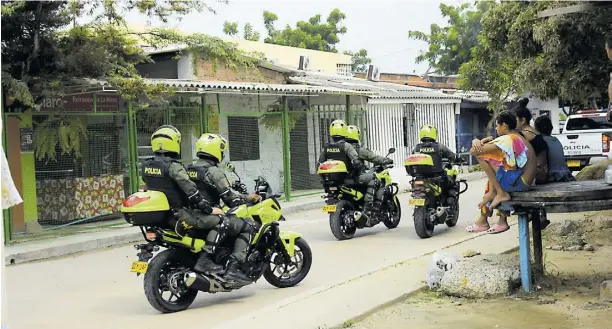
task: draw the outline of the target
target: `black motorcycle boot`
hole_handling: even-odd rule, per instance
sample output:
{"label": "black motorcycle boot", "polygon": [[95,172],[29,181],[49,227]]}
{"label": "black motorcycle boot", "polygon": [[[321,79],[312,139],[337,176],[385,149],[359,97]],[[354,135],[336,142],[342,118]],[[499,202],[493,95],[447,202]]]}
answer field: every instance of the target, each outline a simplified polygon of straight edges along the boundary
{"label": "black motorcycle boot", "polygon": [[228,279],[237,281],[242,282],[252,282],[252,280],[241,270],[240,263],[238,260],[231,258],[227,265],[224,277]]}
{"label": "black motorcycle boot", "polygon": [[224,270],[222,266],[215,263],[212,259],[212,255],[207,252],[202,252],[199,257],[194,268],[195,271],[203,273],[218,273]]}

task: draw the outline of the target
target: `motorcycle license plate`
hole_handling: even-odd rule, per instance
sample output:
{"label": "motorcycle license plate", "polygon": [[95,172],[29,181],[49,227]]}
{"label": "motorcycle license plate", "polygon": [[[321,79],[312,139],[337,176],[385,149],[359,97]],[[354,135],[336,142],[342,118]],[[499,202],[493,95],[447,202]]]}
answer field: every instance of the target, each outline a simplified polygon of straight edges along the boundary
{"label": "motorcycle license plate", "polygon": [[336,205],[327,205],[322,208],[323,212],[327,212],[330,213],[336,212]]}
{"label": "motorcycle license plate", "polygon": [[134,261],[132,264],[132,266],[130,272],[139,273],[144,274],[142,273],[146,273],[148,266],[148,262],[138,261]]}
{"label": "motorcycle license plate", "polygon": [[408,203],[412,206],[424,206],[425,204],[425,199],[409,199]]}
{"label": "motorcycle license plate", "polygon": [[567,166],[570,167],[580,167],[580,160],[567,160]]}

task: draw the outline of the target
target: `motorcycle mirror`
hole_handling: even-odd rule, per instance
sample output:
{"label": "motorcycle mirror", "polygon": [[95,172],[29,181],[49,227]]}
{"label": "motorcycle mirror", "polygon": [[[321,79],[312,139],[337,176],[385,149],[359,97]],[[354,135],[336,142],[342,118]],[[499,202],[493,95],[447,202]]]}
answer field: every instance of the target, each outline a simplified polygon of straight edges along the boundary
{"label": "motorcycle mirror", "polygon": [[235,172],[235,167],[232,162],[228,163],[227,163],[225,167],[227,171],[231,172]]}
{"label": "motorcycle mirror", "polygon": [[396,149],[395,148],[391,148],[388,150],[388,154],[392,154],[395,153]]}

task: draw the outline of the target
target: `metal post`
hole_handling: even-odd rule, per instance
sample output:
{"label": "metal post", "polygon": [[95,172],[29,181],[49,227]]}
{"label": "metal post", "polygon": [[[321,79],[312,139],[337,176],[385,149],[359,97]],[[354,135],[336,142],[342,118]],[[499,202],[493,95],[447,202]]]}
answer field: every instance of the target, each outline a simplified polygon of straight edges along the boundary
{"label": "metal post", "polygon": [[531,214],[532,227],[533,231],[532,234],[533,238],[534,268],[534,274],[537,276],[541,276],[544,274],[543,253],[542,246],[541,223],[540,211],[533,211]]}
{"label": "metal post", "polygon": [[531,292],[532,290],[531,274],[530,253],[530,242],[528,216],[526,213],[520,213],[518,216],[519,240],[520,262],[520,269],[521,281],[522,287],[525,292]]}
{"label": "metal post", "polygon": [[283,106],[282,115],[282,128],[283,136],[282,134],[283,152],[283,162],[285,199],[287,201],[291,201],[291,190],[290,167],[290,144],[289,123],[288,104],[288,100],[287,96],[283,96],[282,99]]}
{"label": "metal post", "polygon": [[[2,115],[2,146],[8,161],[8,150],[7,129],[6,123],[7,117],[6,112],[4,88],[0,85],[0,91]],[[3,216],[4,238],[4,243],[10,242],[12,239],[13,227],[12,212],[12,208],[7,209],[3,209]]]}
{"label": "metal post", "polygon": [[138,190],[139,186],[138,163],[138,149],[136,125],[136,114],[133,108],[133,106],[131,99],[128,103],[127,123],[128,137],[128,164],[129,168],[130,188],[130,193],[134,193]]}
{"label": "metal post", "polygon": [[204,94],[205,95],[201,95],[201,103],[199,119],[200,125],[199,124],[200,132],[200,136],[205,133],[209,131],[208,122],[208,115],[206,105],[206,95]]}
{"label": "metal post", "polygon": [[93,113],[96,113],[97,111],[97,94],[95,93],[93,93]]}
{"label": "metal post", "polygon": [[346,120],[347,124],[351,125],[350,114],[350,95],[346,95],[345,103],[346,108],[345,110]]}

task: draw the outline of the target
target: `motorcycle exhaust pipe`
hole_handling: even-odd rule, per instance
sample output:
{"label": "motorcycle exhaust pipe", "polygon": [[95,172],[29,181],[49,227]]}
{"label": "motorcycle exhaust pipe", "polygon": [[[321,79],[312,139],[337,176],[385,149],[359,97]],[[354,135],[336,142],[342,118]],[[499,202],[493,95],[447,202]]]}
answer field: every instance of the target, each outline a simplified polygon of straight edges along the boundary
{"label": "motorcycle exhaust pipe", "polygon": [[195,289],[199,291],[206,292],[210,291],[212,284],[209,279],[198,273],[192,272],[187,272],[184,277],[184,280],[187,287]]}

